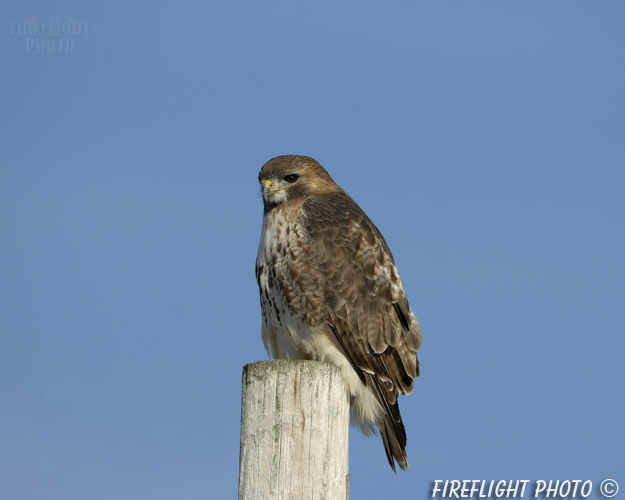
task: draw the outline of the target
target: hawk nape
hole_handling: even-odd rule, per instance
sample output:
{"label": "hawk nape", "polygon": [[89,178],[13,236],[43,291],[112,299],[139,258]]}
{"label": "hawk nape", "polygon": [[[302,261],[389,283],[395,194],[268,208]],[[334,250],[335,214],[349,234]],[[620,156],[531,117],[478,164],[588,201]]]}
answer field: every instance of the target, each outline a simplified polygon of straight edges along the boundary
{"label": "hawk nape", "polygon": [[407,469],[406,435],[397,400],[398,394],[410,394],[419,371],[417,352],[421,345],[421,332],[416,317],[410,307],[391,252],[379,230],[348,194],[335,183],[323,167],[310,157],[289,155],[274,158],[263,166],[259,175],[264,205],[263,226],[256,264],[256,278],[259,286],[262,312],[262,337],[266,349],[274,358],[307,359],[330,362],[339,366],[350,393],[352,421],[367,435],[379,429],[390,466],[395,471],[395,460],[403,471]]}

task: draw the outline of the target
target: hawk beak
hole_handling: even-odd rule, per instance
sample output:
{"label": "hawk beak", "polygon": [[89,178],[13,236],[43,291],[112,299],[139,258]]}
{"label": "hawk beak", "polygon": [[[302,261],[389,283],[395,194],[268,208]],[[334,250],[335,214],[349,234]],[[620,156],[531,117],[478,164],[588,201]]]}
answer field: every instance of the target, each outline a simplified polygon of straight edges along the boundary
{"label": "hawk beak", "polygon": [[263,189],[269,189],[273,195],[274,194],[283,190],[290,189],[287,187],[282,187],[280,188],[274,187],[274,183],[270,180],[268,179],[264,181],[265,188]]}

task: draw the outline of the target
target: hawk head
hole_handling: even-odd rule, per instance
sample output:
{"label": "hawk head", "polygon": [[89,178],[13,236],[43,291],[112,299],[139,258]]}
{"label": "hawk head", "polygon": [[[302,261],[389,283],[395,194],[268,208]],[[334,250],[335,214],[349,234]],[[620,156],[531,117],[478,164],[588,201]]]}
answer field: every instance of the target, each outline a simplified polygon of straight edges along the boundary
{"label": "hawk head", "polygon": [[276,157],[268,161],[262,168],[259,175],[265,211],[267,213],[277,206],[287,202],[299,199],[305,199],[311,196],[319,196],[330,193],[337,193],[342,196],[349,197],[332,179],[325,169],[316,161],[310,157],[293,155],[285,155]]}

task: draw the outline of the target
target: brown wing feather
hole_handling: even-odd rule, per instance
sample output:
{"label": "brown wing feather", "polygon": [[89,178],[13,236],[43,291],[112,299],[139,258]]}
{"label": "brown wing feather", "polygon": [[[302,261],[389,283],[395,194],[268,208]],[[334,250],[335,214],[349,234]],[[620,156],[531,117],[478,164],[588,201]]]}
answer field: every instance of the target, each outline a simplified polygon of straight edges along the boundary
{"label": "brown wing feather", "polygon": [[380,430],[389,462],[394,469],[393,455],[403,470],[407,465],[405,451],[406,437],[397,402],[397,393],[411,393],[413,386],[413,380],[419,373],[419,365],[416,353],[421,344],[421,332],[417,321],[410,308],[390,250],[380,232],[355,202],[345,195],[332,194],[327,196],[314,196],[307,199],[302,207],[304,216],[303,224],[312,242],[310,255],[306,256],[311,262],[311,269],[319,269],[318,286],[322,291],[327,311],[327,321],[352,365],[358,367],[386,413],[384,421],[376,423]]}

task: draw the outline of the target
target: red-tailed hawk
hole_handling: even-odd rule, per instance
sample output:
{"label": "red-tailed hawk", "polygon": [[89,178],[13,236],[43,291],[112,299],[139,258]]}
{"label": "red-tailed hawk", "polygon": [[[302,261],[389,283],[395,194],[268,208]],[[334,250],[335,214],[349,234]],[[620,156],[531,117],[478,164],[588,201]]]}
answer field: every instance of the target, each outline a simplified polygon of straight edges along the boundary
{"label": "red-tailed hawk", "polygon": [[339,366],[350,392],[352,421],[367,435],[379,429],[390,466],[395,470],[394,458],[403,471],[407,468],[406,435],[397,400],[398,394],[410,394],[420,369],[416,351],[421,347],[421,332],[416,317],[410,307],[392,255],[382,235],[365,213],[316,161],[307,156],[277,156],[263,166],[259,175],[264,205],[263,226],[256,264],[256,278],[259,286],[262,312],[262,337],[265,347],[273,358],[290,359],[308,359],[329,362]]}

